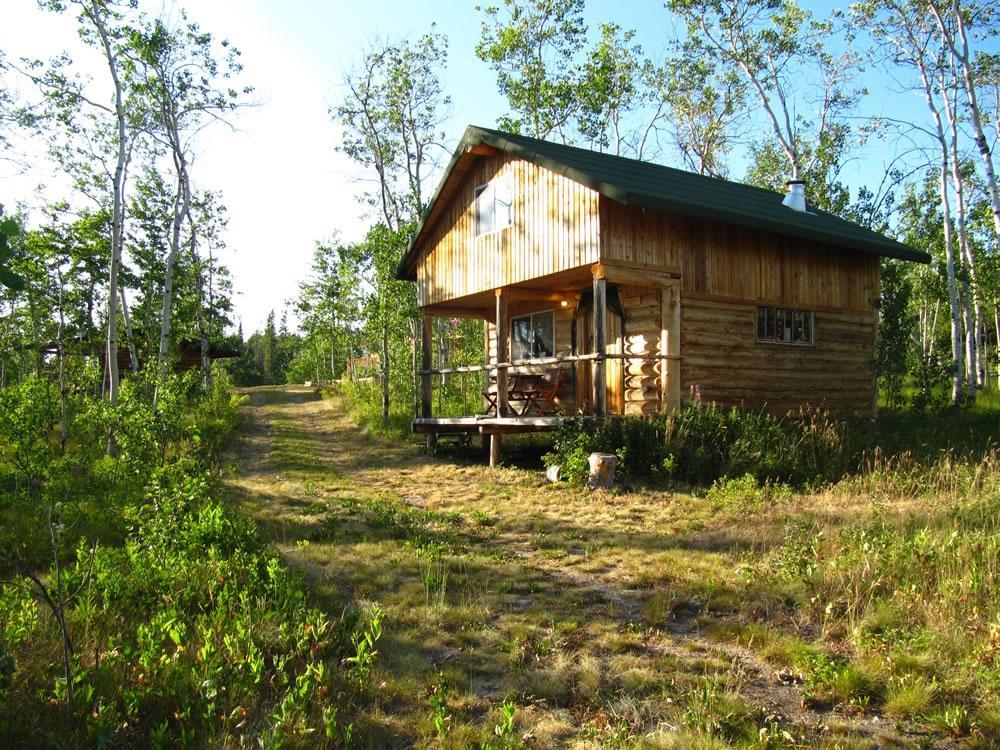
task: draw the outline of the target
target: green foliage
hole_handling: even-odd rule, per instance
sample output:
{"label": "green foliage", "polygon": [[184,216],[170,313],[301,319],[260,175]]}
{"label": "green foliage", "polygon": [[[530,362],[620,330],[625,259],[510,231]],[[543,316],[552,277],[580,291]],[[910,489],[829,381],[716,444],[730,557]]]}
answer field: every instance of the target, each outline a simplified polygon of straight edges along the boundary
{"label": "green foliage", "polygon": [[715,481],[707,492],[706,498],[718,507],[738,512],[768,509],[777,503],[789,500],[792,494],[791,488],[780,483],[775,484],[767,482],[761,485],[753,474],[748,473],[741,477],[731,478],[724,477]]}
{"label": "green foliage", "polygon": [[870,466],[893,456],[905,457],[913,466],[934,466],[943,454],[977,460],[990,456],[999,424],[996,411],[935,413],[932,417],[916,412],[887,410],[877,420],[835,419],[824,410],[804,409],[779,418],[763,410],[724,409],[690,399],[673,416],[611,418],[595,427],[569,420],[553,439],[553,450],[543,458],[547,465],[560,464],[563,477],[573,482],[583,482],[589,473],[588,457],[593,451],[617,454],[619,475],[627,482],[673,480],[696,486],[716,485],[711,492],[719,503],[738,497],[751,505],[768,504],[786,497],[786,484],[795,487],[819,487],[855,474],[870,476]]}
{"label": "green foliage", "polygon": [[784,482],[800,486],[835,480],[851,467],[854,460],[846,425],[832,419],[825,412],[805,410],[794,416],[777,418],[764,411],[725,410],[693,400],[685,403],[675,415],[647,418],[628,417],[611,419],[592,430],[571,422],[554,438],[554,450],[545,459],[547,464],[561,464],[565,477],[572,481],[582,481],[588,473],[587,457],[594,451],[615,453],[618,457],[621,476],[628,481],[669,478],[692,484],[709,484],[723,477],[741,477],[748,474],[756,482]]}
{"label": "green foliage", "polygon": [[3,217],[2,205],[0,207],[0,284],[15,292],[21,290],[24,285],[23,279],[12,271],[9,266],[12,253],[9,242],[21,232],[20,228],[16,220],[12,217]]}
{"label": "green foliage", "polygon": [[[516,133],[523,132],[537,138],[544,138],[553,133],[565,130],[577,105],[577,87],[573,59],[584,43],[586,27],[583,21],[584,0],[532,0],[526,3],[504,0],[503,7],[491,6],[480,8],[485,17],[481,25],[481,39],[476,48],[476,55],[496,71],[499,92],[506,97],[512,111],[498,122],[501,128]],[[599,56],[592,63],[603,69]]]}
{"label": "green foliage", "polygon": [[450,718],[447,700],[447,684],[442,673],[440,673],[428,700],[432,710],[432,722],[436,733],[439,738],[443,738],[448,734]]}
{"label": "green foliage", "polygon": [[[305,586],[261,540],[254,523],[230,510],[220,499],[218,453],[233,434],[240,400],[232,395],[226,373],[220,370],[205,391],[196,375],[162,378],[157,411],[149,407],[154,378],[143,374],[123,380],[120,403],[113,408],[83,392],[69,400],[70,439],[63,450],[57,437],[58,391],[47,379],[29,377],[0,391],[0,408],[13,418],[1,420],[0,447],[0,514],[17,521],[23,541],[3,535],[4,552],[35,568],[49,566],[46,595],[61,603],[59,610],[43,604],[41,592],[19,582],[0,584],[0,735],[15,743],[119,746],[212,744],[222,735],[273,747],[324,730],[332,743],[349,743],[353,708],[367,693],[383,619],[377,608],[360,625],[352,613],[333,624],[309,602]],[[55,612],[62,611],[74,646],[68,654],[70,678],[64,678],[59,631],[52,626]],[[116,455],[108,458],[103,449],[108,433],[116,435]]]}
{"label": "green foliage", "polygon": [[517,736],[515,720],[516,710],[516,705],[512,699],[503,701],[500,711],[500,720],[494,725],[493,734],[496,739],[483,742],[478,746],[478,750],[511,750],[521,746],[520,738]]}

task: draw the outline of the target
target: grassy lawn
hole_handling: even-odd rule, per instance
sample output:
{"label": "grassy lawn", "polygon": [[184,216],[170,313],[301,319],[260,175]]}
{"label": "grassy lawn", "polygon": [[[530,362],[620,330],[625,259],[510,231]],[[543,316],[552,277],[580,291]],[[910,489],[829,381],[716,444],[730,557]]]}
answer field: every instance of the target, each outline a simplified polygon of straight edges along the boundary
{"label": "grassy lawn", "polygon": [[[235,502],[259,522],[290,564],[304,572],[318,602],[335,618],[347,607],[379,607],[386,613],[370,700],[357,720],[355,742],[360,747],[860,747],[989,747],[1000,731],[994,684],[1000,684],[1000,620],[994,620],[992,588],[1000,571],[995,518],[981,502],[1000,498],[997,463],[940,467],[932,484],[918,471],[880,470],[804,496],[729,482],[703,494],[648,489],[611,493],[546,484],[539,470],[486,468],[465,457],[428,458],[413,442],[391,443],[364,436],[338,404],[304,388],[252,390],[247,422],[230,485]],[[954,560],[927,562],[934,586],[906,578],[912,561],[951,548]],[[974,616],[959,622],[949,613],[982,595]]]}

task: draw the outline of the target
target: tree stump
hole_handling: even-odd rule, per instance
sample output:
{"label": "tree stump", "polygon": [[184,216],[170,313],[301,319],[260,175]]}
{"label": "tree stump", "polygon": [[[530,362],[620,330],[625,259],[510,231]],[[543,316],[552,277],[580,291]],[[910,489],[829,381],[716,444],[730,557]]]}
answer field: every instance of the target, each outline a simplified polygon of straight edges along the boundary
{"label": "tree stump", "polygon": [[613,454],[603,453],[592,453],[589,458],[589,465],[590,473],[587,484],[590,489],[611,489],[614,483],[617,457]]}

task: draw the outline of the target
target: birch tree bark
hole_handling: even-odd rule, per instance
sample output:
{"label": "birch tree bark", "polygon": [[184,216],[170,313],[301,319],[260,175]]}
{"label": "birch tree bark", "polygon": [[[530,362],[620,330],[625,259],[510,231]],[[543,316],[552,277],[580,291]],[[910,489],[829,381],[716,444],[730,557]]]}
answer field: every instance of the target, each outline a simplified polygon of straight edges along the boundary
{"label": "birch tree bark", "polygon": [[906,0],[881,0],[857,6],[854,10],[854,20],[870,29],[877,40],[889,47],[888,57],[892,65],[906,65],[915,69],[919,90],[927,107],[931,124],[930,129],[920,129],[931,138],[938,153],[938,188],[943,226],[947,295],[949,304],[952,365],[951,401],[953,405],[959,404],[963,395],[965,364],[962,311],[958,290],[953,215],[949,191],[949,178],[951,163],[951,151],[941,114],[941,106],[937,99],[940,87],[941,66],[948,64],[941,45],[934,46],[936,31],[928,13],[921,6]]}
{"label": "birch tree bark", "polygon": [[968,400],[974,402],[979,381],[979,349],[978,334],[981,308],[975,270],[975,261],[967,227],[964,184],[962,172],[959,145],[957,101],[957,90],[946,80],[947,70],[943,68],[939,80],[944,113],[948,123],[948,140],[951,153],[950,164],[950,174],[956,202],[955,212],[959,246],[964,267],[961,279],[964,293],[962,297],[965,331],[965,374]]}
{"label": "birch tree bark", "polygon": [[963,11],[971,10],[968,6],[963,8],[957,0],[953,0],[940,4],[932,0],[926,4],[936,20],[942,39],[958,63],[965,92],[970,125],[972,126],[975,143],[982,162],[985,182],[991,205],[995,234],[1000,242],[1000,195],[989,142],[984,131],[977,93],[975,68],[970,49],[966,19]]}

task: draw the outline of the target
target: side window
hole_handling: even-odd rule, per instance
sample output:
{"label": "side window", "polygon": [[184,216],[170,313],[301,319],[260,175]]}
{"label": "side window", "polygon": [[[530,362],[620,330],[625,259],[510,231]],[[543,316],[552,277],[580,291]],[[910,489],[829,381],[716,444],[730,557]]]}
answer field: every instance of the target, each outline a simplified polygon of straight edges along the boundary
{"label": "side window", "polygon": [[814,313],[810,311],[795,310],[765,306],[757,306],[756,337],[758,342],[800,345],[812,345],[814,341]]}
{"label": "side window", "polygon": [[488,183],[475,188],[475,231],[477,237],[486,234],[499,230],[511,225],[513,221],[513,192],[512,183],[509,175],[501,175]]}

